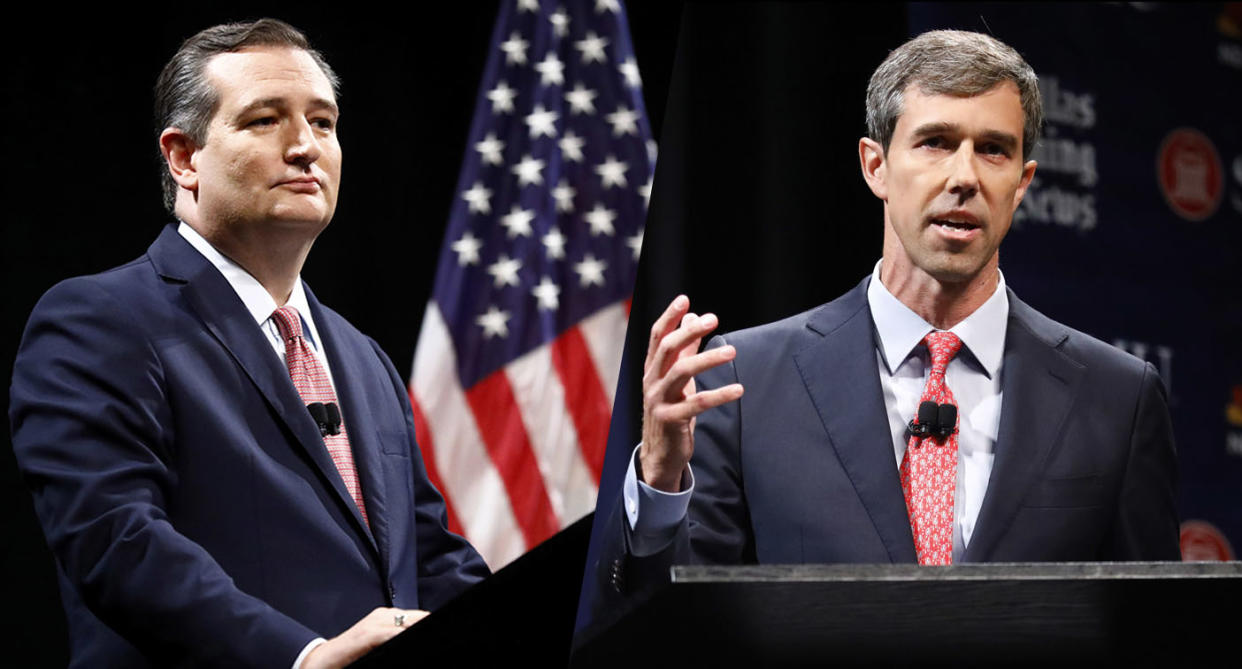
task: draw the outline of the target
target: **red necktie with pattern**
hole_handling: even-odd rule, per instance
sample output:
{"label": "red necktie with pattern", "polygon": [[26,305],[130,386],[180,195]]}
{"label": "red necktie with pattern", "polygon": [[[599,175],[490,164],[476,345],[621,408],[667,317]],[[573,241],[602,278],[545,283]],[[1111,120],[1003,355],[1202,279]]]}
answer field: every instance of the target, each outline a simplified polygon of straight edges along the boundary
{"label": "red necktie with pattern", "polygon": [[[957,426],[961,424],[959,416],[951,434],[946,437],[911,435],[900,469],[900,476],[911,524],[917,556],[920,565],[947,565],[952,563],[954,506],[958,455]],[[939,404],[957,404],[945,382],[945,373],[949,362],[960,350],[963,342],[952,332],[931,332],[921,341],[929,349],[932,367],[919,403],[930,401]]]}
{"label": "red necktie with pattern", "polygon": [[[320,364],[303,336],[301,319],[296,309],[290,306],[278,308],[272,315],[285,342],[286,350],[286,361],[293,384],[306,404],[318,402],[325,404],[338,402],[326,372]],[[344,482],[345,486],[361,513],[364,522],[369,522],[347,432],[342,423],[338,434],[323,434],[323,441]]]}

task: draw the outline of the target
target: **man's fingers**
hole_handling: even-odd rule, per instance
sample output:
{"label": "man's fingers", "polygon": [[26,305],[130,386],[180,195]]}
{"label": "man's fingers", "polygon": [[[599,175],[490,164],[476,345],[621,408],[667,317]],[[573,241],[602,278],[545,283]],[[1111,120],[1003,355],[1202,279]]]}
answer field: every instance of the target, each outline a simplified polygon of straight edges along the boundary
{"label": "man's fingers", "polygon": [[[697,351],[697,343],[701,338],[715,329],[718,324],[717,316],[709,313],[685,322],[683,326],[665,336],[660,342],[645,371],[644,383],[649,383],[665,375],[674,363],[681,357],[684,350],[689,355]],[[696,344],[694,349],[688,348],[692,344]]]}
{"label": "man's fingers", "polygon": [[738,399],[745,393],[742,384],[735,383],[719,388],[698,392],[686,398],[681,402],[666,404],[657,409],[654,416],[659,422],[685,422],[708,410]]}
{"label": "man's fingers", "polygon": [[[666,401],[680,401],[683,397],[683,391],[696,375],[729,362],[736,357],[736,351],[732,345],[726,345],[681,358],[672,365],[662,379],[651,385],[651,392],[657,397]],[[693,392],[692,387],[688,392]]]}
{"label": "man's fingers", "polygon": [[689,307],[689,299],[683,295],[678,295],[652,325],[644,368],[648,367],[661,340],[678,326]]}

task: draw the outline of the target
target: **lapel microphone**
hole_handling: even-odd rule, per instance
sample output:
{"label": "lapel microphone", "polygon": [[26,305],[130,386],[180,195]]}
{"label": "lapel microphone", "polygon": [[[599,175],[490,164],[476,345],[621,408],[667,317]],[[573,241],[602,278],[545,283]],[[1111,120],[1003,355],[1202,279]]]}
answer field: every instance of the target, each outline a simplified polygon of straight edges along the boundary
{"label": "lapel microphone", "polygon": [[315,402],[307,405],[306,407],[312,418],[318,426],[322,436],[335,435],[340,434],[340,427],[342,423],[342,417],[336,402],[323,403]]}
{"label": "lapel microphone", "polygon": [[920,437],[932,436],[942,438],[949,436],[956,431],[957,407],[952,404],[938,404],[932,401],[924,401],[918,406],[917,418],[909,422],[908,428],[912,435]]}

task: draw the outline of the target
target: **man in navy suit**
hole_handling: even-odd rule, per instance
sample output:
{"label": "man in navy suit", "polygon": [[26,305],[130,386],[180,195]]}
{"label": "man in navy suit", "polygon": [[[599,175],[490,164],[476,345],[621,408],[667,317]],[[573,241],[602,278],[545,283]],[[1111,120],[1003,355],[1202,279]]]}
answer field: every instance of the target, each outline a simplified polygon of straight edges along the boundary
{"label": "man in navy suit", "polygon": [[[335,210],[342,162],[337,136],[336,76],[301,33],[280,21],[266,20],[212,27],[187,40],[162,72],[157,87],[159,147],[166,164],[165,202],[181,223],[168,226],[142,258],[102,274],[65,281],[46,293],[32,314],[15,366],[11,412],[14,448],[57,563],[70,632],[72,666],[342,667],[487,575],[487,567],[468,542],[446,530],[445,506],[423,468],[404,384],[379,346],[319,302],[299,278],[303,261]],[[302,383],[291,380],[291,367],[320,379],[327,409],[312,416]]]}
{"label": "man in navy suit", "polygon": [[[718,325],[714,315],[691,315],[687,297],[677,297],[652,327],[645,367],[643,440],[632,457],[620,505],[614,509],[598,569],[603,603],[667,577],[668,565],[763,563],[1178,560],[1174,449],[1164,389],[1154,367],[1039,314],[1004,287],[998,249],[1037,166],[1030,158],[1043,119],[1036,75],[1015,50],[986,35],[938,30],[917,37],[891,53],[872,76],[867,95],[868,136],[858,142],[863,180],[884,205],[883,258],[857,288],[829,304],[781,321],[713,339],[702,353],[697,344]],[[932,414],[919,414],[922,403],[931,402]]]}

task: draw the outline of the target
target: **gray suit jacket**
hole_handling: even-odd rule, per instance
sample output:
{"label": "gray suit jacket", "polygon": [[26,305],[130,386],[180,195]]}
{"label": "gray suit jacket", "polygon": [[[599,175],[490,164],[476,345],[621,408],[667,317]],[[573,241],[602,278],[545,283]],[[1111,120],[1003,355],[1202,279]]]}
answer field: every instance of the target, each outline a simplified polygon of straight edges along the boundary
{"label": "gray suit jacket", "polygon": [[[601,603],[665,578],[670,564],[888,563],[917,561],[877,372],[875,335],[864,282],[832,303],[777,322],[715,338],[708,346],[731,344],[738,350],[734,361],[696,378],[703,389],[740,381],[747,390],[742,399],[702,414],[697,421],[693,462],[696,484],[688,516],[669,549],[640,559],[629,552],[630,530],[618,503],[600,553]],[[1009,293],[1010,310],[1002,374],[1003,404],[992,472],[973,536],[962,558],[967,562],[1179,560],[1178,523],[1175,505],[1176,457],[1164,388],[1154,367],[1096,339],[1048,319]]]}

